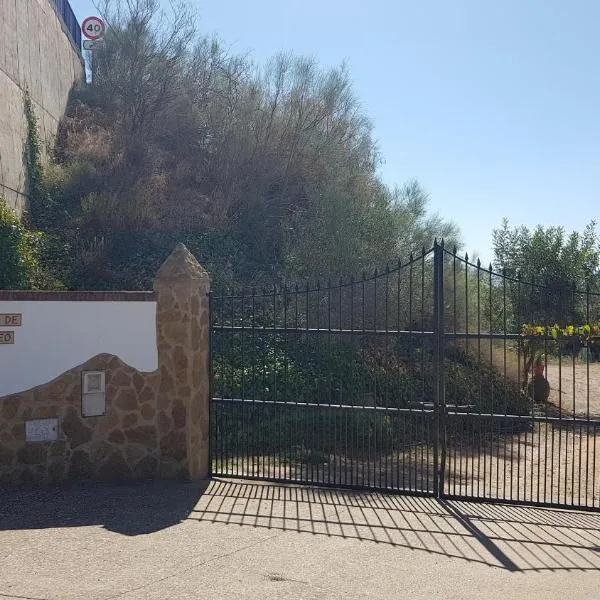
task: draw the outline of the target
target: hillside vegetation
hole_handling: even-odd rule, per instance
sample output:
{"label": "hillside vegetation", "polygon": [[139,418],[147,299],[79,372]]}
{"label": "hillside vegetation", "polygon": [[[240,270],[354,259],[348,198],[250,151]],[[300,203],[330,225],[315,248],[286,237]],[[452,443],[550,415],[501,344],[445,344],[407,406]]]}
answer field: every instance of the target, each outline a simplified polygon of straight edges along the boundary
{"label": "hillside vegetation", "polygon": [[102,48],[94,52],[93,82],[74,89],[52,156],[31,188],[29,224],[49,236],[42,258],[46,268],[68,289],[148,289],[158,267],[178,241],[184,241],[213,275],[215,286],[271,284],[292,279],[350,275],[431,244],[435,236],[457,241],[456,227],[427,212],[427,195],[414,180],[394,190],[384,184],[378,172],[380,160],[371,124],[354,93],[347,67],[323,68],[313,59],[281,53],[264,65],[256,65],[250,57],[232,54],[218,41],[198,34],[192,12],[180,4],[169,16],[160,12],[157,0],[107,3],[103,11],[109,26]]}
{"label": "hillside vegetation", "polygon": [[[431,247],[435,238],[444,238],[448,249],[461,244],[456,226],[427,211],[428,194],[413,180],[393,189],[384,183],[378,170],[381,162],[372,125],[353,90],[348,67],[324,68],[314,59],[282,53],[259,66],[249,56],[232,54],[217,40],[199,34],[192,13],[182,3],[166,16],[160,12],[158,0],[107,2],[101,11],[109,25],[104,41],[94,53],[92,81],[73,90],[55,145],[43,160],[35,115],[25,97],[29,134],[24,154],[28,165],[30,200],[26,228],[8,225],[17,246],[10,267],[0,272],[0,287],[84,289],[149,289],[160,265],[180,240],[211,273],[213,290],[283,286],[302,279],[340,280],[383,266],[379,305],[375,293],[361,296],[362,320],[385,309],[384,328],[388,328],[387,306],[395,307],[397,329],[424,327],[433,314],[432,261],[425,257],[390,279],[384,264]],[[302,344],[294,351],[287,340],[269,339],[251,351],[235,338],[213,348],[217,382],[225,395],[276,394],[276,388],[258,378],[248,379],[247,366],[284,365],[273,377],[320,402],[331,402],[333,393],[351,404],[388,402],[392,389],[397,409],[431,397],[433,387],[432,348],[411,338],[408,348],[383,348],[346,341],[338,347]],[[528,404],[518,388],[478,357],[452,347],[447,356],[447,395],[449,402],[491,412],[498,406],[522,415]],[[467,264],[455,261],[446,278],[461,283],[453,295],[454,319],[492,331],[515,319],[507,312],[506,291],[489,278],[482,281]],[[315,314],[332,306],[324,288],[315,294]],[[290,364],[294,366],[294,381],[288,381]],[[27,264],[25,276],[13,275]],[[242,308],[231,317],[241,319]]]}

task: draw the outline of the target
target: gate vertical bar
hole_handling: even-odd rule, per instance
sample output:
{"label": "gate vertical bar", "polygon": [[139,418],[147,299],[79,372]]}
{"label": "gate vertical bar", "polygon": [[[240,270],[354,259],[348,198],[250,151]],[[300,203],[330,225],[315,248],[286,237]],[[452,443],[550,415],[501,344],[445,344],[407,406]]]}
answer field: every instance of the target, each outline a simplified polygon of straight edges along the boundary
{"label": "gate vertical bar", "polygon": [[444,367],[444,252],[443,244],[438,244],[436,239],[434,246],[434,274],[433,278],[434,294],[434,351],[433,364],[434,386],[434,492],[436,497],[440,498],[444,491],[445,451],[444,409],[443,405],[444,397],[443,375]]}
{"label": "gate vertical bar", "polygon": [[215,411],[213,407],[214,387],[213,362],[213,327],[214,323],[213,312],[213,293],[211,289],[208,294],[209,317],[208,338],[208,343],[209,347],[208,358],[209,388],[208,410],[209,410],[208,460],[209,469],[208,474],[210,478],[214,475],[213,468],[213,462],[214,450],[213,445],[216,441],[212,438],[216,434],[217,428],[213,423],[215,416]]}
{"label": "gate vertical bar", "polygon": [[438,286],[438,290],[437,297],[439,305],[438,314],[439,360],[438,383],[438,392],[439,412],[438,425],[440,433],[441,448],[439,484],[440,488],[440,496],[443,496],[445,492],[445,483],[447,448],[447,428],[445,386],[445,342],[446,338],[445,325],[445,299],[444,290],[445,286],[444,273],[444,260],[445,256],[444,247],[444,241],[443,238],[439,249]]}

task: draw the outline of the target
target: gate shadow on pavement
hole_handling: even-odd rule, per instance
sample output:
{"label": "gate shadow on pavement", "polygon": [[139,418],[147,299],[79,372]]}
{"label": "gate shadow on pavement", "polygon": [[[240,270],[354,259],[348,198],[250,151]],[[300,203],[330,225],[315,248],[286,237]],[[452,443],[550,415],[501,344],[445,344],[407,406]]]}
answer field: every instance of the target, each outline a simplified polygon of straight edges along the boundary
{"label": "gate shadow on pavement", "polygon": [[56,528],[100,525],[111,531],[129,536],[141,535],[156,532],[178,524],[187,519],[209,485],[207,481],[196,484],[162,481],[144,481],[136,483],[96,483],[53,486],[46,489],[34,489],[4,492],[0,494],[0,531],[11,530]]}
{"label": "gate shadow on pavement", "polygon": [[183,523],[219,524],[260,528],[335,538],[353,543],[375,543],[464,560],[514,572],[540,571],[600,571],[600,513],[587,513],[574,511],[458,501],[439,501],[434,498],[231,480],[214,479],[196,484],[164,482],[74,485],[47,489],[0,493],[0,531],[101,525],[108,530],[128,536],[148,534]]}
{"label": "gate shadow on pavement", "polygon": [[440,500],[434,498],[256,483],[213,479],[190,517],[206,522],[298,532],[403,547],[422,552],[465,560],[515,572],[538,571],[600,571],[600,514],[564,510]]}

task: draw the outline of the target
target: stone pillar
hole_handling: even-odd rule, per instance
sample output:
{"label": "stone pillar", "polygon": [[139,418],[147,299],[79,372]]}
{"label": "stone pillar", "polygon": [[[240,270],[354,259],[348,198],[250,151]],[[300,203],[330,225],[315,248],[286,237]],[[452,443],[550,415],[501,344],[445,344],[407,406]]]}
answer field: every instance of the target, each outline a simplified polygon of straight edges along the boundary
{"label": "stone pillar", "polygon": [[160,383],[158,398],[158,408],[157,423],[160,437],[161,469],[164,475],[180,475],[190,479],[199,479],[209,475],[209,301],[210,277],[183,244],[179,244],[158,271],[154,284],[157,300],[157,336]]}

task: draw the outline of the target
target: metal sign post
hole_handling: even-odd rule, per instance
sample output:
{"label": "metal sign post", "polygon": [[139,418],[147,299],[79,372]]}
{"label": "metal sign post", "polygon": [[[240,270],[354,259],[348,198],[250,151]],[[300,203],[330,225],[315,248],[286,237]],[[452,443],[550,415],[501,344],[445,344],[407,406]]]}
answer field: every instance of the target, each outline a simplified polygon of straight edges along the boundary
{"label": "metal sign post", "polygon": [[90,83],[93,82],[93,52],[98,46],[105,32],[105,23],[101,18],[94,16],[86,18],[83,22],[81,27],[83,35],[88,39],[83,41],[83,49],[89,52],[88,57],[90,72]]}

